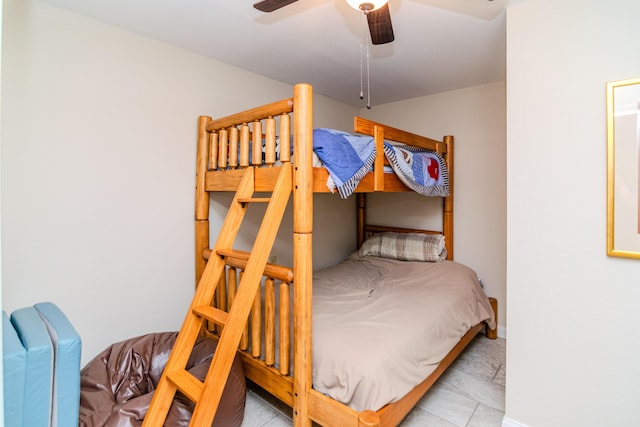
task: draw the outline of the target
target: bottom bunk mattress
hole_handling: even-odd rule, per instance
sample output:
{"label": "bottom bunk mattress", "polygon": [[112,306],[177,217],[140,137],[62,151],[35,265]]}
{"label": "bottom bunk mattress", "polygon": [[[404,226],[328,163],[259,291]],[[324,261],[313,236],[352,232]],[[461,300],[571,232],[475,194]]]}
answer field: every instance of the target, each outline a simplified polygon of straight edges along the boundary
{"label": "bottom bunk mattress", "polygon": [[475,272],[464,265],[451,261],[419,262],[360,255],[355,253],[341,263],[314,273],[313,288],[313,385],[316,390],[359,411],[367,409],[375,410],[402,397],[429,375],[452,348],[471,327],[486,320],[491,328],[495,327],[493,311]]}

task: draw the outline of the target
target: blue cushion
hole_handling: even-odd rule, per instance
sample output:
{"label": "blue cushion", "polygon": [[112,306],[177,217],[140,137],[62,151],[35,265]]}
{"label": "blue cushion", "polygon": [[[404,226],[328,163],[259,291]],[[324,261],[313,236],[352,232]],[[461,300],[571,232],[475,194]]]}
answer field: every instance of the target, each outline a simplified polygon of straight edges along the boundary
{"label": "blue cushion", "polygon": [[60,427],[76,427],[78,423],[80,392],[80,375],[81,341],[80,337],[70,322],[60,309],[54,303],[44,302],[34,305],[45,324],[49,333],[53,347],[54,355],[52,425]]}
{"label": "blue cushion", "polygon": [[36,309],[31,306],[14,311],[11,315],[11,321],[26,351],[26,369],[25,396],[23,408],[23,426],[46,426],[50,423],[52,387],[53,357],[52,345],[47,330]]}
{"label": "blue cushion", "polygon": [[7,314],[3,310],[3,363],[4,399],[4,426],[23,426],[23,413],[26,372],[26,350],[23,346]]}

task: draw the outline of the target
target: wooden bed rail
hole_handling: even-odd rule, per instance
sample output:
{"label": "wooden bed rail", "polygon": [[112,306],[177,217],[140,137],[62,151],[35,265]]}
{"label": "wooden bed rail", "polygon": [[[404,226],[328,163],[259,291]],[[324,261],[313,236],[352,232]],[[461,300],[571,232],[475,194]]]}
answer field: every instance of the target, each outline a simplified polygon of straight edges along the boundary
{"label": "wooden bed rail", "polygon": [[443,155],[447,152],[447,145],[445,142],[432,139],[405,131],[386,125],[385,125],[357,116],[354,119],[354,132],[375,137],[375,129],[378,127],[384,130],[384,139],[418,147],[429,150],[435,151]]}
{"label": "wooden bed rail", "polygon": [[[290,268],[274,264],[267,263],[266,267],[264,271],[264,276],[275,279],[287,282],[293,282],[293,273]],[[246,267],[247,259],[230,256],[226,256],[226,261],[227,265],[240,269],[244,269]],[[208,260],[211,255],[212,251],[211,249],[204,250],[202,255],[204,259]]]}
{"label": "wooden bed rail", "polygon": [[249,123],[254,121],[261,120],[268,117],[275,116],[285,113],[291,113],[293,110],[293,98],[289,98],[273,102],[262,106],[253,108],[245,111],[210,121],[205,128],[209,132],[214,132],[224,128],[226,128],[244,123]]}

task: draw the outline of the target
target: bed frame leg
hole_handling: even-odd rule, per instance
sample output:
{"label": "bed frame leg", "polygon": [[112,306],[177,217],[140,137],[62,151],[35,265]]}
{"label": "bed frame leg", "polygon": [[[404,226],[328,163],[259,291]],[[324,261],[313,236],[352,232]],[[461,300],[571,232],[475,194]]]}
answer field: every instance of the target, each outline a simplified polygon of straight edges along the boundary
{"label": "bed frame leg", "polygon": [[497,338],[497,334],[498,312],[498,302],[496,298],[490,297],[489,296],[489,301],[495,316],[496,328],[494,329],[490,329],[487,325],[485,334],[487,338],[491,339],[495,339]]}
{"label": "bed frame leg", "polygon": [[375,412],[370,410],[365,410],[365,411],[358,413],[358,427],[380,427],[380,419],[379,415]]}

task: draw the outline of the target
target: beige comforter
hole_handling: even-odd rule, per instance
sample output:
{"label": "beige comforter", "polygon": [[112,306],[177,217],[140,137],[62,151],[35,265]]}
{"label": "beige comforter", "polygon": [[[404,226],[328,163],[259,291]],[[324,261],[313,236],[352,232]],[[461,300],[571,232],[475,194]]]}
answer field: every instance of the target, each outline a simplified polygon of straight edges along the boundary
{"label": "beige comforter", "polygon": [[354,254],[341,264],[314,273],[313,304],[313,366],[314,388],[359,411],[367,409],[375,410],[400,398],[425,379],[471,326],[488,319],[491,327],[495,326],[492,310],[474,271],[464,265],[449,261],[432,263],[400,261]]}

